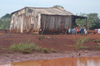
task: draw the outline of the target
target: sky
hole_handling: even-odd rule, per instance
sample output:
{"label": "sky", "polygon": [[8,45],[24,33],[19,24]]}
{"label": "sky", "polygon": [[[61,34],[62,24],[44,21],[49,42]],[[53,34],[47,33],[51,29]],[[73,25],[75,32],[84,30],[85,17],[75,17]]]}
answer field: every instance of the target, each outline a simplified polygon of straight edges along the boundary
{"label": "sky", "polygon": [[64,7],[64,9],[74,14],[75,16],[76,14],[79,15],[81,13],[87,13],[85,14],[94,13],[98,13],[99,17],[100,15],[100,0],[0,0],[0,17],[4,16],[6,13],[11,13],[22,8],[27,7],[25,6],[30,7],[51,7],[55,5],[59,5]]}

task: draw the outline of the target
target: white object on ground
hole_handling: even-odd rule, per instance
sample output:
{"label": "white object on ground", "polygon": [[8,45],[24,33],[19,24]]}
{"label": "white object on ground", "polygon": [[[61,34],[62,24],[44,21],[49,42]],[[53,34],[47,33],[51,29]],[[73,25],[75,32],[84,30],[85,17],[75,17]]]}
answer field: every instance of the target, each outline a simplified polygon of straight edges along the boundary
{"label": "white object on ground", "polygon": [[98,33],[100,33],[100,29],[98,29]]}

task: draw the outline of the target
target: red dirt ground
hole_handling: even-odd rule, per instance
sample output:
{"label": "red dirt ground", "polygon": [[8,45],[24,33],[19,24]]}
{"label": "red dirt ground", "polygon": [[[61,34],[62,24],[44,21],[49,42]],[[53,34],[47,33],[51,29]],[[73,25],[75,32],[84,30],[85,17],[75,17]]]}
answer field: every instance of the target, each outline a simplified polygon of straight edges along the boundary
{"label": "red dirt ground", "polygon": [[[89,31],[89,33],[91,33],[86,36],[82,36],[78,34],[76,35],[69,34],[63,35],[65,34],[55,35],[38,35],[26,34],[14,33],[10,33],[8,30],[8,34],[7,32],[6,34],[4,30],[0,30],[0,46],[3,47],[7,48],[11,45],[15,43],[26,42],[29,40],[30,43],[35,43],[35,44],[43,47],[44,48],[53,48],[61,52],[70,51],[72,51],[77,50],[72,47],[70,47],[75,45],[75,39],[80,38],[85,38],[90,36],[91,39],[90,40],[100,39],[100,34],[96,33],[97,34],[91,32],[96,32],[94,31]],[[85,46],[90,47],[86,50],[95,50],[95,48],[93,47],[97,46],[97,42],[91,41],[88,42],[83,44]],[[38,36],[45,36],[46,38],[39,40]],[[7,51],[5,51],[1,49],[0,48],[0,53],[4,53]],[[11,35],[9,38],[8,35]]]}
{"label": "red dirt ground", "polygon": [[[96,42],[92,40],[100,39],[100,34],[99,34],[95,31],[87,31],[90,33],[86,36],[82,36],[78,34],[76,35],[69,34],[63,35],[65,34],[53,35],[38,35],[26,34],[14,33],[10,33],[8,30],[8,34],[7,32],[6,34],[4,30],[0,30],[0,64],[7,63],[18,62],[22,61],[37,60],[41,60],[54,59],[58,58],[73,57],[71,58],[76,57],[100,57],[100,50],[97,50],[93,47],[97,46],[97,42]],[[44,54],[46,53],[40,53],[34,52],[29,54],[25,54],[17,52],[17,53],[15,52],[9,53],[9,49],[8,51],[6,50],[1,49],[1,47],[7,48],[11,45],[15,43],[18,44],[16,43],[24,42],[28,42],[28,39],[30,43],[35,43],[35,44],[40,46],[44,48],[53,48],[59,51],[60,52],[54,53],[50,53]],[[85,46],[90,47],[87,49],[82,49],[77,50],[71,46],[74,46],[75,44],[75,40],[79,38],[88,38],[90,37],[89,41],[83,44]],[[39,40],[38,36],[45,36],[45,38],[40,40]],[[10,38],[9,36],[10,34]]]}

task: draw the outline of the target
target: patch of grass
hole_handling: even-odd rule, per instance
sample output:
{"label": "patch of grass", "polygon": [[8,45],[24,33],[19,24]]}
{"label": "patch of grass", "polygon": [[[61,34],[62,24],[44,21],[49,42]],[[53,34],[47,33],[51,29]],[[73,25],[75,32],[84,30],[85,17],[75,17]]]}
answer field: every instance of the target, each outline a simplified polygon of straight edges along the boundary
{"label": "patch of grass", "polygon": [[9,50],[3,46],[0,46],[1,49],[4,50]]}
{"label": "patch of grass", "polygon": [[88,49],[88,47],[86,46],[80,46],[79,49]]}
{"label": "patch of grass", "polygon": [[100,43],[97,43],[97,46],[95,46],[95,50],[96,49],[100,50]]}
{"label": "patch of grass", "polygon": [[29,53],[33,51],[34,49],[35,51],[36,45],[33,43],[25,43],[21,42],[23,43],[15,44],[11,45],[9,49],[13,51],[15,51],[25,53]]}
{"label": "patch of grass", "polygon": [[37,46],[35,50],[37,51],[35,52],[41,52],[42,51],[42,47]]}
{"label": "patch of grass", "polygon": [[93,40],[96,42],[100,42],[100,39],[95,39],[97,40]]}
{"label": "patch of grass", "polygon": [[77,38],[79,39],[75,40],[75,43],[74,48],[77,49],[87,49],[89,47],[83,46],[81,45],[86,42],[86,38]]}
{"label": "patch of grass", "polygon": [[22,42],[20,43],[11,45],[8,49],[7,47],[7,51],[9,48],[10,51],[8,52],[12,52],[12,51],[16,52],[27,53],[36,52],[49,53],[50,51],[55,53],[56,52],[58,51],[52,48],[50,50],[46,48],[43,48],[39,46],[37,46],[33,43],[27,43],[29,42],[24,43]]}
{"label": "patch of grass", "polygon": [[36,37],[40,40],[45,38],[45,36],[38,36]]}
{"label": "patch of grass", "polygon": [[58,52],[58,51],[53,48],[51,48],[50,51],[55,53]]}
{"label": "patch of grass", "polygon": [[47,48],[42,48],[42,50],[44,53],[48,53],[49,52]]}

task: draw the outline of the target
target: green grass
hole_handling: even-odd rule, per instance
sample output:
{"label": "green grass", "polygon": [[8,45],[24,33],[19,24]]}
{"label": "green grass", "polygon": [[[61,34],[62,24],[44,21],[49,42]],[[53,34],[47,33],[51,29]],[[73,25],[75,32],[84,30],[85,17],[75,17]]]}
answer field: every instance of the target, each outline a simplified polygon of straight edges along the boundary
{"label": "green grass", "polygon": [[87,49],[89,47],[83,46],[81,45],[86,42],[86,38],[77,38],[79,39],[75,40],[75,45],[73,47],[76,49]]}
{"label": "green grass", "polygon": [[37,46],[35,50],[37,51],[35,52],[41,52],[42,51],[42,47]]}
{"label": "green grass", "polygon": [[97,43],[97,46],[95,46],[95,50],[96,49],[100,50],[100,43]]}
{"label": "green grass", "polygon": [[51,48],[50,51],[56,53],[54,52],[58,52],[58,50],[56,50],[53,48]]}
{"label": "green grass", "polygon": [[36,45],[33,43],[25,43],[21,42],[21,43],[11,45],[9,49],[16,52],[29,53],[33,51],[34,49],[35,51]]}
{"label": "green grass", "polygon": [[37,46],[33,43],[25,42],[27,43],[22,42],[20,43],[11,45],[8,49],[11,51],[15,52],[28,53],[34,52],[47,53],[52,52],[56,52],[58,51],[52,48],[51,49],[43,48],[39,46]]}
{"label": "green grass", "polygon": [[100,42],[100,39],[95,39],[97,40],[93,40],[96,42]]}
{"label": "green grass", "polygon": [[45,53],[49,53],[49,50],[46,48],[42,48],[42,52]]}
{"label": "green grass", "polygon": [[4,46],[0,46],[1,49],[4,50],[9,50],[6,48],[4,48]]}

